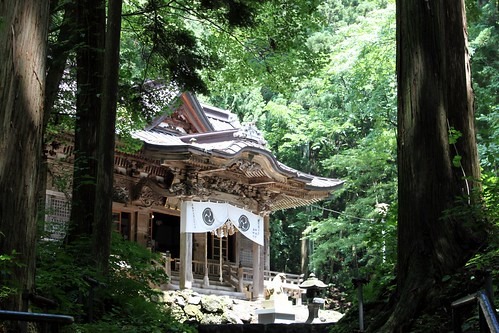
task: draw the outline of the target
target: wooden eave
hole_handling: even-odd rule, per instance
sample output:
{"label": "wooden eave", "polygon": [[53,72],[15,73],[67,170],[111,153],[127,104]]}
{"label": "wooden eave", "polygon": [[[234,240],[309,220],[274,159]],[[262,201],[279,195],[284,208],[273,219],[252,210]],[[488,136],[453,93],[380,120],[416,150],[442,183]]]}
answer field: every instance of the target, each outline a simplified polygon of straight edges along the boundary
{"label": "wooden eave", "polygon": [[155,159],[162,160],[162,164],[167,166],[169,162],[176,161],[181,161],[186,164],[200,168],[204,171],[208,171],[211,169],[227,168],[234,164],[240,159],[253,161],[263,167],[265,173],[254,177],[246,173],[245,176],[250,179],[253,178],[268,177],[268,182],[283,183],[295,182],[291,187],[298,188],[305,188],[309,190],[329,191],[340,187],[341,183],[335,184],[329,187],[318,188],[309,184],[312,179],[312,177],[285,169],[277,162],[271,153],[263,149],[252,147],[246,147],[234,154],[227,154],[226,152],[215,150],[207,151],[199,147],[193,145],[173,146],[164,147],[146,144],[146,153]]}
{"label": "wooden eave", "polygon": [[186,108],[186,111],[184,115],[188,121],[189,121],[195,126],[199,133],[212,132],[214,131],[214,129],[203,111],[202,107],[194,96],[190,92],[186,92],[181,95],[181,99],[184,104]]}
{"label": "wooden eave", "polygon": [[172,110],[172,113],[166,113],[154,119],[150,125],[146,127],[146,130],[150,130],[158,127],[161,123],[166,121],[174,127],[184,125],[185,123],[173,117],[173,114],[178,113],[178,116],[182,116],[189,123],[193,126],[194,132],[200,133],[213,132],[214,129],[209,120],[203,111],[203,108],[194,96],[189,92],[179,94],[169,105],[168,109]]}

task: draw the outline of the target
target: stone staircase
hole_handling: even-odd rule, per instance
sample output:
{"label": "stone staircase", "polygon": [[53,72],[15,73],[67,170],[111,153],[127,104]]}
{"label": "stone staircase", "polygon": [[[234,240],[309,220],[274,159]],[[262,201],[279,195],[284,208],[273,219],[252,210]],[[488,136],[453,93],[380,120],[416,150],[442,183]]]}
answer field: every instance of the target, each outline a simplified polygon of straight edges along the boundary
{"label": "stone staircase", "polygon": [[[209,279],[210,286],[203,286],[203,276],[194,276],[194,280],[192,286],[192,290],[200,294],[223,296],[227,296],[234,299],[248,300],[247,295],[243,292],[238,292],[233,286],[226,282],[221,282],[217,280]],[[167,289],[174,290],[179,289],[179,277],[177,272],[172,272],[170,279],[170,283],[164,288]]]}

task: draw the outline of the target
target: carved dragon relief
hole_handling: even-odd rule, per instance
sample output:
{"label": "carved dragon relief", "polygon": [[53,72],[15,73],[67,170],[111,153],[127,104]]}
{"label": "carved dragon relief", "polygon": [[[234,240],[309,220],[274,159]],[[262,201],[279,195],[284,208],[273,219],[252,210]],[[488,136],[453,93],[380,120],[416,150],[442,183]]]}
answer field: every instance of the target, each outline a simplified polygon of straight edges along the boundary
{"label": "carved dragon relief", "polygon": [[134,202],[142,206],[149,207],[153,205],[163,205],[166,197],[166,188],[153,177],[143,177],[138,182],[131,178],[125,177],[115,177],[115,181],[113,187],[113,201],[124,203]]}
{"label": "carved dragon relief", "polygon": [[157,193],[157,192],[147,185],[143,185],[141,189],[140,200],[142,204],[146,207],[149,207],[153,205],[159,206],[163,206],[165,201],[163,195]]}
{"label": "carved dragon relief", "polygon": [[204,180],[199,177],[199,168],[188,167],[188,168],[178,173],[177,177],[168,190],[168,196],[188,197],[191,196],[208,196],[212,193],[204,186]]}
{"label": "carved dragon relief", "polygon": [[128,203],[131,201],[130,198],[130,190],[132,186],[133,188],[134,183],[132,179],[127,177],[116,175],[114,176],[113,191],[113,201],[123,203]]}

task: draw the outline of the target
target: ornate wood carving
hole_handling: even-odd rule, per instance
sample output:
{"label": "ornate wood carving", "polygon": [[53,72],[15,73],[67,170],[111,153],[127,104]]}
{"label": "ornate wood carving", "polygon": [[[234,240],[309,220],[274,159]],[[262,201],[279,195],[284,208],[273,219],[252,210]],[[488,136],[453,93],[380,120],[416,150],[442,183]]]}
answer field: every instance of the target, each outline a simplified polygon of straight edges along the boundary
{"label": "ornate wood carving", "polygon": [[234,134],[234,137],[238,138],[242,138],[252,140],[256,142],[262,146],[265,146],[267,143],[263,136],[262,132],[257,128],[255,122],[249,122],[251,123],[246,123],[242,124],[242,126],[239,131]]}
{"label": "ornate wood carving", "polygon": [[130,202],[129,191],[130,190],[126,187],[116,186],[117,185],[113,186],[113,201],[115,202],[126,203]]}
{"label": "ornate wood carving", "polygon": [[263,167],[259,164],[251,161],[240,159],[233,164],[230,169],[235,170],[233,171],[241,172],[248,178],[254,178],[269,177],[269,180],[272,180],[265,171]]}
{"label": "ornate wood carving", "polygon": [[156,179],[152,177],[144,177],[140,179],[133,178],[129,176],[115,176],[114,183],[113,202],[129,203],[133,202],[138,205],[149,207],[153,205],[158,205],[163,206],[164,204],[167,191],[161,183],[158,183]]}
{"label": "ornate wood carving", "polygon": [[[162,165],[161,161],[138,154],[115,153],[115,179],[113,195],[113,202],[130,203],[142,206],[164,205],[168,198],[179,201],[183,198],[194,198],[226,201],[243,206],[254,207],[258,206],[260,211],[269,211],[307,204],[316,199],[326,196],[326,192],[312,193],[304,188],[304,184],[299,182],[291,182],[287,179],[276,179],[274,174],[269,173],[270,165],[264,165],[250,155],[245,158],[240,156],[234,160],[229,160],[209,155],[192,155],[186,160],[169,161],[169,167]],[[68,172],[67,166],[71,165],[73,147],[72,138],[62,137],[47,145],[45,153],[50,164],[49,184],[53,182],[51,188],[66,188],[71,185],[71,178],[72,172]],[[259,137],[258,133],[249,124],[239,132],[236,136],[248,138],[258,142]],[[178,125],[185,120],[181,113],[177,113],[172,124]],[[66,174],[67,181],[60,177]]]}
{"label": "ornate wood carving", "polygon": [[163,206],[165,201],[163,195],[159,194],[150,187],[148,185],[144,185],[141,189],[140,196],[140,201],[145,207],[149,207],[153,205]]}

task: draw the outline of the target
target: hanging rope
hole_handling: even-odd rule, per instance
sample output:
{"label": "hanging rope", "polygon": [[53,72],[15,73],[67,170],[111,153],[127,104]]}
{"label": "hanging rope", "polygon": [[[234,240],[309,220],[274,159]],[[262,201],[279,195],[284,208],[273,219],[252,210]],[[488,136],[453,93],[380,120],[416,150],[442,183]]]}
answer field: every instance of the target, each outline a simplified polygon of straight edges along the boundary
{"label": "hanging rope", "polygon": [[233,235],[236,231],[236,229],[234,225],[231,220],[227,220],[225,224],[218,228],[212,231],[211,232],[211,233],[219,238],[225,237]]}
{"label": "hanging rope", "polygon": [[322,210],[331,212],[350,218],[359,220],[370,221],[375,221],[375,219],[371,218],[366,218],[358,217],[346,214],[342,212],[326,208],[314,205],[311,205],[311,207],[317,208]]}

